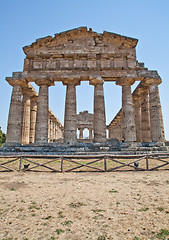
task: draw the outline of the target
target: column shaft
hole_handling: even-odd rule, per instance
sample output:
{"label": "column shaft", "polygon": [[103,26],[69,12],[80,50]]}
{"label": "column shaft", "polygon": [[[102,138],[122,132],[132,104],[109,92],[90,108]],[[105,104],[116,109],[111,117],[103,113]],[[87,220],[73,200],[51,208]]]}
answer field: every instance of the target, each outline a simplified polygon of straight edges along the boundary
{"label": "column shaft", "polygon": [[10,107],[9,112],[7,129],[6,142],[7,143],[20,143],[21,137],[21,130],[22,112],[22,99],[21,101],[22,93],[22,87],[18,85],[14,85],[13,88],[11,99]]}
{"label": "column shaft", "polygon": [[136,140],[137,142],[141,142],[142,141],[141,128],[141,103],[140,99],[135,99],[134,102],[135,120],[136,132]]}
{"label": "column shaft", "polygon": [[55,141],[56,137],[56,124],[54,120],[53,122],[53,141]]}
{"label": "column shaft", "polygon": [[73,84],[67,84],[66,96],[65,107],[65,111],[64,128],[64,141],[67,143],[73,143],[77,141],[77,122],[76,105],[76,86]]}
{"label": "column shaft", "polygon": [[30,121],[30,143],[34,143],[35,141],[35,135],[36,123],[37,107],[37,101],[33,100],[31,100],[31,106]]}
{"label": "column shaft", "polygon": [[89,139],[93,139],[93,132],[92,134],[93,130],[91,129],[89,129]]}
{"label": "column shaft", "polygon": [[157,84],[153,84],[151,85],[150,86],[149,94],[150,112],[150,119],[151,137],[153,142],[164,142],[165,140],[164,134],[164,130],[162,116],[161,106],[160,99],[159,95],[158,86]]}
{"label": "column shaft", "polygon": [[124,141],[131,142],[137,141],[136,140],[136,131],[134,117],[134,110],[133,106],[131,90],[131,86],[129,85],[126,85],[122,86],[122,115],[123,119],[122,121],[123,127],[123,131]]}
{"label": "column shaft", "polygon": [[53,121],[54,120],[50,119],[50,142],[53,142]]}
{"label": "column shaft", "polygon": [[48,141],[48,85],[40,85],[39,92],[37,107],[37,114],[36,125],[35,142],[38,143],[47,143]]}
{"label": "column shaft", "polygon": [[22,107],[22,125],[21,142],[23,144],[29,144],[30,138],[30,96],[26,93],[23,94]]}
{"label": "column shaft", "polygon": [[80,134],[79,132],[79,138],[82,139],[83,139],[83,129],[79,129]]}
{"label": "column shaft", "polygon": [[149,100],[147,91],[146,90],[141,93],[141,126],[142,138],[142,142],[151,142],[150,129],[150,121],[149,104]]}
{"label": "column shaft", "polygon": [[95,84],[94,87],[94,117],[93,121],[94,127],[94,142],[105,142],[106,140],[106,125],[105,110],[104,93],[103,88],[103,84]]}

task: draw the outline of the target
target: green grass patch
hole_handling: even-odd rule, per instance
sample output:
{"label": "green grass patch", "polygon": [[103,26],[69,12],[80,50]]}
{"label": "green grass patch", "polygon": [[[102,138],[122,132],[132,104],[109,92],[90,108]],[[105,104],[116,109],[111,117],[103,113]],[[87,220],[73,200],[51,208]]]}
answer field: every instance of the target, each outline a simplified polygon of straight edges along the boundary
{"label": "green grass patch", "polygon": [[62,229],[56,229],[55,231],[58,235],[65,232],[64,231],[63,229]]}
{"label": "green grass patch", "polygon": [[67,220],[62,224],[68,226],[72,224],[73,222],[71,220]]}
{"label": "green grass patch", "polygon": [[78,203],[70,203],[69,206],[75,208],[83,206],[84,206],[86,205],[81,202],[76,202]]}
{"label": "green grass patch", "polygon": [[64,216],[62,211],[59,211],[58,214],[58,218],[64,218],[66,216]]}
{"label": "green grass patch", "polygon": [[159,239],[167,240],[167,238],[165,237],[169,236],[169,230],[165,229],[161,229],[159,233],[156,234],[156,237]]}
{"label": "green grass patch", "polygon": [[142,208],[137,211],[144,212],[149,210],[149,209],[147,206],[146,208]]}
{"label": "green grass patch", "polygon": [[161,212],[165,210],[164,207],[157,207],[157,209]]}
{"label": "green grass patch", "polygon": [[105,210],[99,209],[94,209],[92,210],[94,213],[105,212]]}
{"label": "green grass patch", "polygon": [[99,240],[106,240],[107,235],[101,235],[96,239]]}

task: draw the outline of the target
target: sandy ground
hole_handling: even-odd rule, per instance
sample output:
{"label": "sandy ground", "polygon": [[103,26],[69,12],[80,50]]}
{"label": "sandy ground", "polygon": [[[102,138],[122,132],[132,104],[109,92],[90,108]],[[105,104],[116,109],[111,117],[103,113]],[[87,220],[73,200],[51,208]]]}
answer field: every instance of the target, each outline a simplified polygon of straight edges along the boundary
{"label": "sandy ground", "polygon": [[153,172],[122,172],[100,173],[89,172],[87,173],[37,173],[27,172],[23,173],[15,172],[0,172],[0,240],[19,239],[23,240],[46,239],[83,240],[83,239],[98,240],[113,239],[118,240],[133,239],[131,240],[156,239],[165,239],[159,234],[162,228],[169,230],[169,171],[164,170]]}

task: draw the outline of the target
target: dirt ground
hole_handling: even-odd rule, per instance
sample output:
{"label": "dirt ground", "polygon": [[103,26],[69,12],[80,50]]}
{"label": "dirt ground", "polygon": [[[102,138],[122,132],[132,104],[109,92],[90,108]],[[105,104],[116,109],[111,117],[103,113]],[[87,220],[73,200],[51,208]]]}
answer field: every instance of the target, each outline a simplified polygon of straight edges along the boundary
{"label": "dirt ground", "polygon": [[0,172],[0,239],[7,240],[12,239],[27,240],[48,239],[79,240],[89,239],[92,240],[104,240],[109,239],[120,240],[169,239],[169,171],[165,170],[150,172],[119,172],[103,173],[99,172],[63,173],[49,173],[27,172],[23,173],[15,172]]}

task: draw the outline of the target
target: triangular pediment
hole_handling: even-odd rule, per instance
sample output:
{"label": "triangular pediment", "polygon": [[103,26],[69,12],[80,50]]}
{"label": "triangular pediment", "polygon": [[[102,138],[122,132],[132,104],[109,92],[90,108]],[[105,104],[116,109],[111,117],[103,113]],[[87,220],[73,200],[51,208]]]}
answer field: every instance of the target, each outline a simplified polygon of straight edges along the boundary
{"label": "triangular pediment", "polygon": [[98,47],[100,47],[99,46],[103,48],[104,44],[108,44],[105,46],[108,46],[116,48],[134,48],[137,44],[138,40],[136,39],[105,31],[102,34],[92,31],[92,29],[85,27],[81,27],[79,28],[78,28],[63,32],[55,34],[55,36],[54,37],[50,36],[38,39],[35,42],[28,46],[25,46],[23,49],[26,55],[35,52],[39,50],[50,49],[60,49],[61,50],[71,46],[73,51],[79,44],[79,49],[84,50],[88,48],[92,51],[92,44],[94,48]]}

